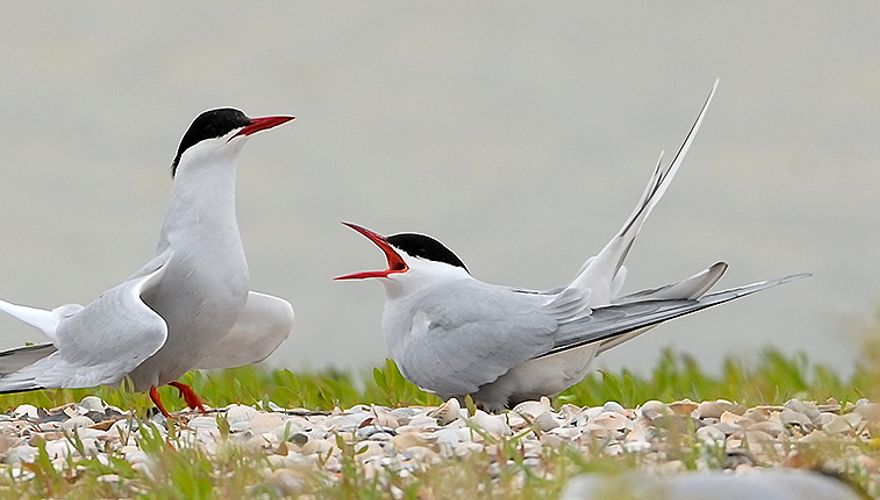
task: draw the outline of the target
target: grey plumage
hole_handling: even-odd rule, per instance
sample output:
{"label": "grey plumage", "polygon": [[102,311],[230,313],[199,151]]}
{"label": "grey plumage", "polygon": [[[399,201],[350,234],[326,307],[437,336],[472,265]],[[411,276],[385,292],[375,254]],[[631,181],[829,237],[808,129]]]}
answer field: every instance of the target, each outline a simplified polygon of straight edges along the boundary
{"label": "grey plumage", "polygon": [[[359,226],[347,224],[377,244],[385,252],[389,267],[388,271],[355,273],[339,279],[381,278],[387,294],[382,325],[388,350],[405,377],[421,387],[445,397],[472,395],[485,409],[496,410],[519,401],[555,394],[582,380],[595,356],[643,333],[661,323],[807,276],[794,275],[710,294],[706,294],[725,272],[728,264],[719,262],[685,280],[628,294],[621,293],[628,270],[622,265],[645,221],[669,187],[697,133],[717,87],[717,80],[679,150],[667,166],[660,157],[635,208],[612,239],[595,256],[588,258],[569,285],[546,291],[531,291],[479,282],[462,266],[449,265],[448,259],[430,259],[427,247],[410,252],[393,244],[401,235],[387,238]],[[429,246],[446,250],[438,241]]]}
{"label": "grey plumage", "polygon": [[121,284],[109,290],[85,307],[71,304],[48,311],[0,301],[0,309],[46,333],[52,343],[0,352],[0,392],[59,387],[70,388],[117,384],[128,377],[139,392],[173,381],[191,369],[203,367],[231,367],[256,362],[268,356],[289,334],[294,318],[292,307],[285,300],[248,290],[249,272],[236,219],[235,206],[236,159],[248,135],[289,121],[292,117],[248,118],[239,110],[225,108],[206,111],[198,116],[182,139],[175,160],[171,196],[160,233],[156,256]]}

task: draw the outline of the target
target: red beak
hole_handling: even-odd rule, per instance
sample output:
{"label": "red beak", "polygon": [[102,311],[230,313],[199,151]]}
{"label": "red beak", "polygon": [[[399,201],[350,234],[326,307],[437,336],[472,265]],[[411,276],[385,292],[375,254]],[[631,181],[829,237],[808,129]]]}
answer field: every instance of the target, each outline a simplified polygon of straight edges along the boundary
{"label": "red beak", "polygon": [[250,135],[260,131],[272,128],[292,120],[296,117],[290,116],[271,116],[269,117],[251,118],[250,123],[240,130],[234,137]]}
{"label": "red beak", "polygon": [[343,224],[353,229],[363,235],[379,247],[386,256],[388,269],[380,271],[370,271],[354,273],[336,277],[335,280],[365,279],[370,278],[387,278],[390,274],[406,272],[409,268],[403,259],[388,242],[386,237],[360,226],[351,223],[343,222]]}

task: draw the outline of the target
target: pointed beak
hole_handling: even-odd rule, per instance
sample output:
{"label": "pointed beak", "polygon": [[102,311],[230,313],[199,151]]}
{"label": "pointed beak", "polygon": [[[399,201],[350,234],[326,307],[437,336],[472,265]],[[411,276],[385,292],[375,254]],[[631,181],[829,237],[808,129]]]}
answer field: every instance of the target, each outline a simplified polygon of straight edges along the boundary
{"label": "pointed beak", "polygon": [[250,118],[250,123],[240,130],[234,137],[251,135],[258,132],[272,128],[285,123],[294,119],[294,116],[271,116],[269,117]]}
{"label": "pointed beak", "polygon": [[343,222],[343,224],[358,232],[367,238],[379,247],[385,255],[387,262],[387,269],[380,271],[369,271],[354,273],[337,277],[333,280],[345,280],[375,278],[387,278],[390,274],[406,272],[409,268],[404,260],[400,255],[388,242],[386,237],[363,227],[351,223]]}

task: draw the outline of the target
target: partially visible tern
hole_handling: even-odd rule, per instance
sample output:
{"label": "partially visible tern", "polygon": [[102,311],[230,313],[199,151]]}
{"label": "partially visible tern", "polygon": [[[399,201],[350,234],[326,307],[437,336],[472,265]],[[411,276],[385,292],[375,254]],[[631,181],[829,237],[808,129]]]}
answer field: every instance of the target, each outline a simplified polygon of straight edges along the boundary
{"label": "partially visible tern", "polygon": [[485,409],[497,411],[508,405],[557,393],[582,380],[595,356],[660,324],[660,323],[806,276],[800,274],[707,294],[728,267],[722,261],[687,279],[652,289],[621,295],[627,269],[622,265],[641,227],[670,184],[692,142],[717,87],[717,80],[691,129],[669,166],[662,166],[662,155],[638,204],[620,230],[597,255],[588,259],[572,282],[558,289],[537,292],[489,284],[474,279],[462,261],[441,243],[424,234],[404,233],[386,237],[354,224],[344,223],[374,242],[385,254],[388,269],[339,276],[338,280],[380,278],[385,287],[386,295],[382,326],[388,350],[404,376],[419,387],[445,398],[470,395]]}
{"label": "partially visible tern", "polygon": [[292,306],[283,299],[248,290],[249,272],[236,218],[235,205],[236,158],[251,135],[293,120],[292,116],[250,118],[237,109],[225,108],[205,111],[194,120],[182,138],[172,165],[172,190],[155,257],[121,284],[105,292],[88,305],[67,304],[48,311],[0,301],[0,309],[44,332],[51,342],[0,351],[0,392],[6,393],[49,388],[78,388],[118,384],[128,377],[136,391],[148,391],[153,402],[164,415],[170,416],[160,400],[157,386],[168,384],[177,388],[190,408],[205,409],[192,388],[175,380],[191,369],[233,367],[257,362],[270,355],[289,334],[295,318]]}

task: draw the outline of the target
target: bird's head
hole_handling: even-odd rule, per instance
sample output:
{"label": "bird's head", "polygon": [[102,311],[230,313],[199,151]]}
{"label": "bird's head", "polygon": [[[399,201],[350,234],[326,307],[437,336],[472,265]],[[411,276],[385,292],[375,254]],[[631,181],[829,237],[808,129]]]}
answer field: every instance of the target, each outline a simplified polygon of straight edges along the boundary
{"label": "bird's head", "polygon": [[420,286],[450,279],[457,279],[470,276],[465,264],[450,250],[437,240],[427,235],[414,233],[400,233],[387,237],[358,225],[344,222],[342,223],[363,235],[381,249],[385,255],[387,266],[385,270],[359,272],[336,277],[335,280],[345,280],[379,278],[388,286]]}
{"label": "bird's head", "polygon": [[250,118],[241,111],[233,108],[219,108],[205,111],[196,117],[182,138],[176,155],[172,164],[172,176],[176,176],[179,170],[188,169],[195,165],[235,158],[238,154],[249,136],[258,132],[272,128],[294,119],[294,116],[273,116],[257,118]]}

